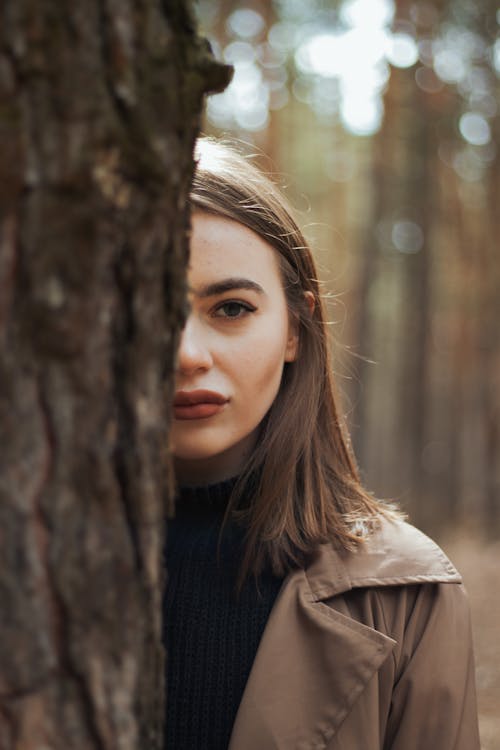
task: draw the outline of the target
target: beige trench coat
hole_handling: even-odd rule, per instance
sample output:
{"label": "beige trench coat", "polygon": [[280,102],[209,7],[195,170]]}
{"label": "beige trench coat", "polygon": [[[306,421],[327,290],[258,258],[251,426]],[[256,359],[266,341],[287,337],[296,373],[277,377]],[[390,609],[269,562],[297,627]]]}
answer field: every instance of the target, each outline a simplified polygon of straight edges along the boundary
{"label": "beige trench coat", "polygon": [[384,522],[382,529],[373,536],[362,551],[340,554],[328,545],[321,548],[311,567],[291,573],[285,580],[263,635],[233,727],[229,750],[479,750],[469,609],[459,574],[437,545],[416,529],[402,522]]}

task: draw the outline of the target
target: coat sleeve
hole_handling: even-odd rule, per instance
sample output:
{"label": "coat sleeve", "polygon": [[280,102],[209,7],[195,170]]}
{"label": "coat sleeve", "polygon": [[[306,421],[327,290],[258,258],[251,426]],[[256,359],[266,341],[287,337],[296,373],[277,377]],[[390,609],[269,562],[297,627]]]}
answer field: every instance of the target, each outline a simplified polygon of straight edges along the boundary
{"label": "coat sleeve", "polygon": [[474,666],[469,606],[463,585],[454,583],[422,584],[409,614],[396,665],[396,676],[383,750],[480,750],[477,714]]}

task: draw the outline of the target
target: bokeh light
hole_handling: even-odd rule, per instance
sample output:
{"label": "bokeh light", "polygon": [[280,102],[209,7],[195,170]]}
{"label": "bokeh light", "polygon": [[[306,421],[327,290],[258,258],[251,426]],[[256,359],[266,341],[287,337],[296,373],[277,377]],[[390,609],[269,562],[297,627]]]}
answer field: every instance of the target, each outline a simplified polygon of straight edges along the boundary
{"label": "bokeh light", "polygon": [[368,136],[374,134],[380,127],[383,115],[383,106],[381,98],[375,95],[370,97],[360,95],[359,97],[351,96],[343,99],[341,106],[341,121],[350,132],[356,135],[363,136]]}
{"label": "bokeh light", "polygon": [[224,60],[228,63],[237,66],[248,64],[249,65],[255,61],[257,54],[255,48],[247,42],[236,41],[229,44],[224,51]]}
{"label": "bokeh light", "polygon": [[[446,87],[454,87],[462,99],[464,112],[458,124],[459,135],[471,146],[485,146],[492,138],[489,121],[498,114],[495,74],[500,74],[500,38],[488,45],[482,35],[454,19],[439,26],[434,4],[424,1],[410,5],[407,17],[395,14],[395,0],[342,0],[333,8],[321,2],[304,3],[300,0],[276,0],[274,7],[276,21],[268,27],[264,12],[240,6],[227,16],[226,26],[228,41],[221,54],[235,69],[232,83],[224,93],[209,98],[208,118],[215,126],[257,132],[267,126],[271,111],[283,109],[292,97],[309,107],[321,121],[339,124],[354,136],[372,136],[380,129],[384,113],[383,96],[389,81],[391,68],[415,68],[414,79],[419,89],[430,95],[438,94]],[[211,2],[200,0],[202,18],[209,19],[213,16]],[[462,167],[463,158],[459,161],[461,173],[472,173],[472,169]]]}
{"label": "bokeh light", "polygon": [[439,79],[431,68],[424,66],[420,66],[415,72],[415,80],[420,89],[430,94],[435,94],[442,90],[444,85],[442,81]]}
{"label": "bokeh light", "polygon": [[382,28],[391,24],[393,20],[395,12],[394,3],[390,0],[349,0],[341,6],[341,19],[347,25],[355,27],[363,27],[374,32],[377,27]]}
{"label": "bokeh light", "polygon": [[[295,55],[296,68],[303,74],[320,80],[319,86],[313,84],[311,94],[304,91],[304,86],[300,84],[294,90],[297,97],[302,101],[308,101],[318,114],[334,114],[338,108],[341,121],[346,129],[355,135],[366,136],[377,132],[382,122],[383,110],[381,94],[389,76],[389,69],[385,60],[389,50],[387,30],[381,28],[368,29],[364,23],[360,26],[328,33],[317,33],[306,39],[299,46]],[[351,23],[358,18],[359,2],[350,6],[353,12],[348,17]],[[378,21],[389,17],[388,13],[381,13],[391,4],[383,3],[378,9]],[[311,85],[305,77],[304,82],[306,86]]]}
{"label": "bokeh light", "polygon": [[229,31],[238,36],[245,39],[252,39],[260,34],[264,28],[265,24],[264,20],[260,13],[252,9],[242,8],[232,12],[227,21],[227,26]]}
{"label": "bokeh light", "polygon": [[401,219],[393,223],[391,235],[392,242],[395,248],[400,252],[406,254],[413,254],[419,252],[423,246],[424,236],[422,229],[416,222],[408,219]]}
{"label": "bokeh light", "polygon": [[466,147],[455,154],[453,161],[453,168],[463,181],[472,183],[480,181],[484,174],[484,163],[478,156],[477,152],[470,147]]}
{"label": "bokeh light", "polygon": [[293,24],[288,22],[277,22],[269,29],[268,36],[269,43],[273,49],[283,53],[289,52],[290,50],[294,49],[297,30]]}
{"label": "bokeh light", "polygon": [[413,66],[417,61],[419,57],[418,47],[415,40],[411,35],[404,33],[396,33],[392,35],[388,35],[387,58],[392,65],[399,68],[407,68]]}
{"label": "bokeh light", "polygon": [[437,51],[434,58],[434,69],[439,78],[446,83],[457,83],[465,77],[467,71],[465,63],[458,50],[446,48],[442,48]]}
{"label": "bokeh light", "polygon": [[491,138],[491,132],[490,127],[487,121],[482,115],[475,112],[466,112],[460,117],[459,124],[459,129],[462,136],[470,145],[481,146],[487,144]]}

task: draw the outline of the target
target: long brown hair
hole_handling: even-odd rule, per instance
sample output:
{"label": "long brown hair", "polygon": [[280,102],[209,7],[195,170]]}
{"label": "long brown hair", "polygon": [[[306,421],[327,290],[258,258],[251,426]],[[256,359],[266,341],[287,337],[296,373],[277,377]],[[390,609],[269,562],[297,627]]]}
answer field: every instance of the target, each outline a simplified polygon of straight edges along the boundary
{"label": "long brown hair", "polygon": [[[331,368],[324,311],[312,253],[284,197],[274,183],[246,158],[226,144],[202,137],[197,143],[196,157],[198,161],[190,198],[192,208],[232,219],[251,229],[273,247],[278,255],[289,314],[299,331],[299,348],[297,360],[285,364],[280,390],[262,424],[258,443],[233,492],[228,510],[244,520],[247,531],[245,549],[240,571],[242,581],[249,572],[257,573],[268,563],[277,575],[282,575],[292,568],[304,564],[320,543],[330,542],[344,549],[354,549],[381,515],[392,512],[362,487],[344,423],[339,412]],[[311,292],[315,303],[311,312],[305,292]],[[244,497],[248,498],[250,487],[252,501],[238,505]]]}

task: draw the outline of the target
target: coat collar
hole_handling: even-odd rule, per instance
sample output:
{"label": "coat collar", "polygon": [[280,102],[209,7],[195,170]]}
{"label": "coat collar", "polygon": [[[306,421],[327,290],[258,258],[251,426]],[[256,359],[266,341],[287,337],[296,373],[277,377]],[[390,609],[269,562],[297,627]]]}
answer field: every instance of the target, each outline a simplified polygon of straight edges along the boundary
{"label": "coat collar", "polygon": [[402,585],[431,582],[461,582],[461,576],[438,545],[414,527],[402,521],[388,521],[384,520],[373,534],[369,536],[356,552],[337,551],[330,545],[321,545],[317,554],[305,571],[314,601],[324,600],[354,588],[373,586]]}
{"label": "coat collar", "polygon": [[292,571],[285,580],[262,637],[233,728],[229,750],[285,750],[294,747],[306,750],[326,746],[369,681],[394,649],[395,640],[329,607],[323,601],[354,588],[428,582],[460,582],[460,576],[441,550],[423,534],[404,522],[384,522],[378,531],[355,553],[340,552],[329,545],[322,546],[308,568]]}

